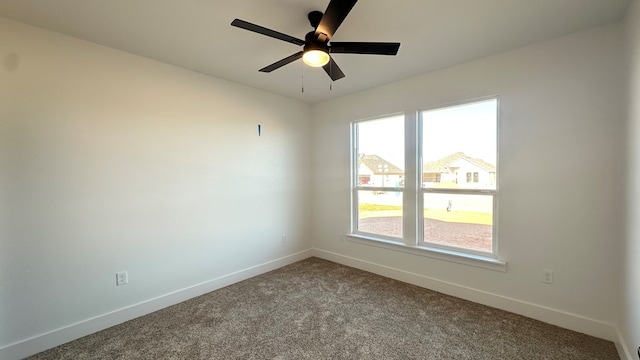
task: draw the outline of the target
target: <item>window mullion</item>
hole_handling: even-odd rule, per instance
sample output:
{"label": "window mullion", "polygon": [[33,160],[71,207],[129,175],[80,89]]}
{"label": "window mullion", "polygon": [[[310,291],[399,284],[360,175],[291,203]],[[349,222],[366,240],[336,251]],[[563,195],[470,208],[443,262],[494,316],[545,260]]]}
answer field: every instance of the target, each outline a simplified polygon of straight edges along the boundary
{"label": "window mullion", "polygon": [[483,189],[450,189],[446,188],[440,189],[428,188],[424,188],[423,191],[429,193],[455,194],[466,194],[489,195],[495,195],[497,190]]}
{"label": "window mullion", "polygon": [[403,194],[403,214],[404,244],[411,246],[417,246],[418,242],[417,209],[418,211],[417,191],[419,187],[418,175],[419,171],[418,152],[417,146],[418,142],[418,137],[417,114],[408,110],[405,114],[405,190]]}

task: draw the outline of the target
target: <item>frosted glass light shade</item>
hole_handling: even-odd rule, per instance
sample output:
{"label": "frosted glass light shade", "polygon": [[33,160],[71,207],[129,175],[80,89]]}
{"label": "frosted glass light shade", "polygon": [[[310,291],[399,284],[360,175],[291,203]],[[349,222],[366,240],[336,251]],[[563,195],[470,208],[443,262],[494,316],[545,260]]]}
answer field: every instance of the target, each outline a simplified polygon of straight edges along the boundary
{"label": "frosted glass light shade", "polygon": [[309,50],[304,53],[303,58],[303,62],[308,65],[312,67],[320,67],[325,65],[329,62],[330,58],[329,54],[327,52],[320,50]]}

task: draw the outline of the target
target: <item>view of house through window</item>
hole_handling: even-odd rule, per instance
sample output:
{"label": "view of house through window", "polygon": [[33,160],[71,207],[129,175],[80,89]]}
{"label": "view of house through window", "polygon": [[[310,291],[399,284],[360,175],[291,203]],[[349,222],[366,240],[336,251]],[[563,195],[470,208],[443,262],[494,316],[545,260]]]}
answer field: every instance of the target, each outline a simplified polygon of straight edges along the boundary
{"label": "view of house through window", "polygon": [[[401,115],[353,122],[352,187],[352,229],[354,233],[375,240],[395,241],[400,245],[416,246],[424,248],[436,248],[474,254],[496,256],[496,240],[494,224],[497,190],[497,133],[498,99],[489,99],[417,112],[417,136],[407,136],[406,141],[413,142],[405,144],[405,117]],[[420,159],[413,168],[404,169],[406,150],[413,151],[412,158]],[[409,189],[404,186],[407,174],[417,180],[416,186]],[[412,202],[410,208],[403,204],[403,198],[405,203]]]}
{"label": "view of house through window", "polygon": [[494,249],[493,223],[497,173],[497,99],[488,100],[421,112],[422,142],[422,179],[423,235],[422,244],[460,248],[467,250],[492,253]]}
{"label": "view of house through window", "polygon": [[[496,248],[494,224],[497,190],[497,98],[489,99],[417,112],[418,117],[415,124],[418,130],[415,144],[405,144],[405,119],[403,115],[353,122],[353,154],[352,221],[354,233],[364,235],[368,238],[387,240],[396,240],[399,244],[429,248],[441,248],[460,252],[496,256]],[[405,153],[419,149],[418,159],[409,172],[405,172]],[[405,177],[408,173],[410,177],[416,176],[417,187],[409,189],[405,188]],[[403,225],[418,229],[417,234],[412,231],[404,235]],[[403,198],[413,204],[410,208],[403,208]]]}
{"label": "view of house through window", "polygon": [[356,148],[356,181],[354,198],[356,229],[360,232],[397,238],[402,238],[403,197],[404,177],[404,116],[394,116],[386,118],[359,122],[354,125]]}

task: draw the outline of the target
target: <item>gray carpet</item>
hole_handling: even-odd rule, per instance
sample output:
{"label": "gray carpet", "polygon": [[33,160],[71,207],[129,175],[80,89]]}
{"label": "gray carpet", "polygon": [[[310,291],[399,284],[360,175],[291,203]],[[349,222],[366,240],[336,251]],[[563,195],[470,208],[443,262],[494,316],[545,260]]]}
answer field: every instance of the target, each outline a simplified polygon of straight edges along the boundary
{"label": "gray carpet", "polygon": [[29,359],[345,359],[619,359],[613,343],[550,325],[521,316],[470,302],[316,258],[311,258],[207,294],[88,336],[36,355]]}

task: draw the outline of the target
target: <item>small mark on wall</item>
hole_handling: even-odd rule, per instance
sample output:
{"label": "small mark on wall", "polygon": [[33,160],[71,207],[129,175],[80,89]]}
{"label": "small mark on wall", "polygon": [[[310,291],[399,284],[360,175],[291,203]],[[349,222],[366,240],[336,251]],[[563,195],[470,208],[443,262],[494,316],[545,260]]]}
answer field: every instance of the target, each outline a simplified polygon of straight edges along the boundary
{"label": "small mark on wall", "polygon": [[258,124],[257,126],[258,136],[261,136],[261,124]]}

